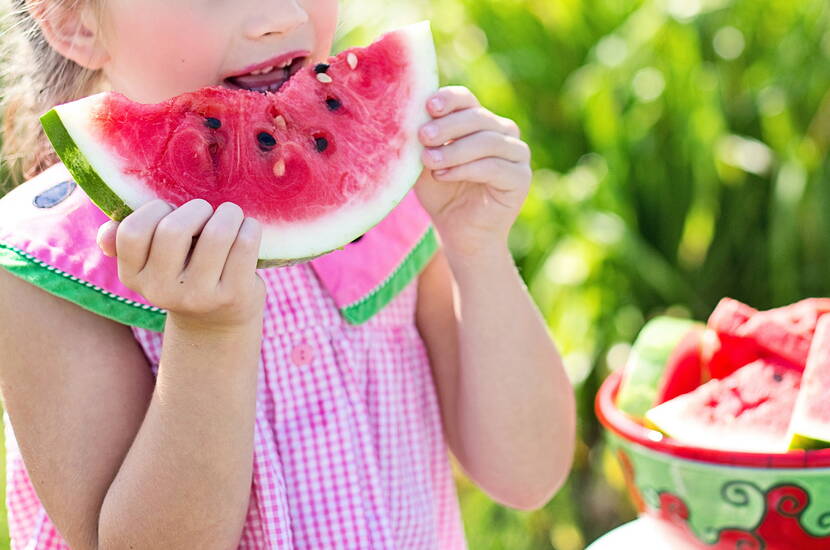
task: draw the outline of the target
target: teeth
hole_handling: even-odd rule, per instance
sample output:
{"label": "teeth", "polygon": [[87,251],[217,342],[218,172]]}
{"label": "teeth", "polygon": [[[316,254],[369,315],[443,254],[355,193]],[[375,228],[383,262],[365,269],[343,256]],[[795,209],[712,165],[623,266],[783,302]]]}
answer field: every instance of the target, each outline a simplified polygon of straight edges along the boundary
{"label": "teeth", "polygon": [[256,76],[257,75],[263,75],[268,74],[274,70],[275,68],[274,66],[270,66],[259,70],[253,71],[249,74]]}
{"label": "teeth", "polygon": [[293,63],[294,59],[290,59],[285,61],[281,64],[277,66],[271,66],[267,67],[251,72],[250,75],[256,76],[260,75],[264,75],[268,74],[276,69],[284,69],[289,67]]}

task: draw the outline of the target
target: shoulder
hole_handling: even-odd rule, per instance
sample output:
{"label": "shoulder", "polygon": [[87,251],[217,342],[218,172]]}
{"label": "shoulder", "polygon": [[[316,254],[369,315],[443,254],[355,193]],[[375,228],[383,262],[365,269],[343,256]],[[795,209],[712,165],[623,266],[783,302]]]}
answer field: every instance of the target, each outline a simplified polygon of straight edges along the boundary
{"label": "shoulder", "polygon": [[419,328],[423,331],[429,329],[426,325],[439,319],[445,320],[450,316],[454,317],[453,308],[453,289],[454,279],[445,255],[439,247],[418,276],[417,289],[417,307],[416,312]]}
{"label": "shoulder", "polygon": [[103,255],[97,244],[97,230],[108,218],[73,181],[63,165],[58,164],[13,190],[0,200],[0,267],[31,284],[104,317],[129,325],[160,331],[164,323],[165,313],[122,284],[117,274],[117,260]]}

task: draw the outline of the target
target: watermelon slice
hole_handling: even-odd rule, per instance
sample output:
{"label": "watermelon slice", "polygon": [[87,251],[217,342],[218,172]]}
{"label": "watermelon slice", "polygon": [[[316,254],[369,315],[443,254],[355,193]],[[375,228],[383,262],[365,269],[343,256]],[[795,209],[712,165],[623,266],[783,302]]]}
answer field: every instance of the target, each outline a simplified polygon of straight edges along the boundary
{"label": "watermelon slice", "polygon": [[758,359],[771,357],[785,361],[792,368],[802,372],[806,364],[811,342],[818,320],[830,311],[830,298],[811,298],[783,307],[761,312],[732,299],[724,298],[709,319],[708,327],[717,333],[717,346],[713,349],[707,361],[713,378],[723,378],[742,366]]}
{"label": "watermelon slice", "polygon": [[100,94],[54,108],[42,117],[42,123],[60,158],[86,193],[106,214],[118,221],[149,200],[160,198],[176,206],[199,197],[215,206],[230,200],[264,225],[259,267],[287,264],[317,256],[350,243],[384,218],[408,192],[422,171],[417,129],[429,119],[424,103],[438,86],[434,45],[427,21],[390,32],[368,47],[348,49],[322,64],[303,66],[275,93],[213,87],[178,96],[156,105],[137,104],[117,93]]}
{"label": "watermelon slice", "polygon": [[820,319],[811,345],[807,364],[790,426],[791,439],[790,448],[812,449],[830,447],[830,407],[827,399],[830,394],[830,315]]}
{"label": "watermelon slice", "polygon": [[656,317],[645,325],[634,342],[631,353],[623,371],[623,376],[616,400],[619,409],[636,418],[642,418],[648,410],[657,403],[658,388],[666,385],[664,378],[667,361],[675,348],[689,333],[702,325],[692,321],[669,317]]}
{"label": "watermelon slice", "polygon": [[786,360],[802,369],[806,366],[813,336],[820,318],[830,311],[830,300],[823,298],[812,298],[784,307],[761,312],[753,316],[738,330],[741,335],[753,338],[762,350]]}
{"label": "watermelon slice", "polygon": [[708,380],[708,373],[702,360],[702,351],[705,333],[705,329],[700,325],[692,328],[680,341],[668,357],[665,368],[658,387],[655,402],[659,404],[670,400],[676,397],[692,391]]}
{"label": "watermelon slice", "polygon": [[722,380],[711,380],[694,391],[662,404],[647,412],[646,418],[649,423],[664,433],[683,443],[700,447],[733,451],[758,452],[785,452],[789,445],[788,429],[801,382],[801,374],[780,361],[768,360],[759,360],[741,368]]}

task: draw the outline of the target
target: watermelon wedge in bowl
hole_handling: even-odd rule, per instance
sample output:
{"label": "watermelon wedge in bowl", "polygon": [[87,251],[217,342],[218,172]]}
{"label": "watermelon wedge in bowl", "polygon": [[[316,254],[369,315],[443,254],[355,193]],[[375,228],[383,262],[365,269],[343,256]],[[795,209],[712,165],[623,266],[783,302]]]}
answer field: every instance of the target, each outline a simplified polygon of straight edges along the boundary
{"label": "watermelon wedge in bowl", "polygon": [[[711,373],[712,378],[668,400],[655,399],[655,405],[642,416],[630,410],[624,398],[626,372],[613,372],[603,383],[596,397],[596,414],[605,428],[608,447],[619,463],[629,494],[639,512],[663,522],[695,547],[722,550],[806,550],[830,548],[830,420],[825,403],[830,381],[830,303],[815,298],[774,310],[759,311],[734,300],[723,299],[713,313],[703,333],[714,333],[716,338],[691,349],[690,374]],[[649,381],[676,375],[669,358],[685,348],[666,330],[657,332],[675,352],[653,354]],[[660,341],[652,337],[648,349],[660,350]],[[643,369],[636,361],[625,366]]]}
{"label": "watermelon wedge in bowl", "polygon": [[322,63],[302,66],[274,93],[212,86],[153,105],[139,104],[111,91],[55,107],[40,120],[59,157],[90,199],[112,218],[119,221],[146,202],[161,198],[176,207],[198,197],[207,200],[214,208],[227,201],[235,203],[264,226],[259,266],[287,265],[322,255],[355,240],[383,219],[408,193],[423,169],[417,129],[430,119],[424,104],[438,86],[436,55],[428,22],[421,22],[387,33],[367,47],[348,49]]}

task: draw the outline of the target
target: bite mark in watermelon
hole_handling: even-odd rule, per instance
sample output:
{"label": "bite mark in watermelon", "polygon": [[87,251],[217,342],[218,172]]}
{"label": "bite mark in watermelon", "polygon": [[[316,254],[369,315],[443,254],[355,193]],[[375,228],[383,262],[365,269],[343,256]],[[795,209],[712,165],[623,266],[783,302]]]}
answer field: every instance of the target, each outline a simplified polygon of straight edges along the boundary
{"label": "bite mark in watermelon", "polygon": [[830,403],[827,398],[830,394],[830,316],[824,316],[819,320],[812,343],[790,426],[790,448],[813,449],[830,447]]}
{"label": "bite mark in watermelon", "polygon": [[100,94],[54,108],[42,117],[42,124],[62,161],[90,198],[108,215],[118,221],[148,201],[159,198],[178,206],[194,198],[206,199],[214,208],[227,201],[235,203],[264,226],[259,266],[283,265],[320,255],[346,245],[382,220],[404,198],[422,171],[417,129],[430,119],[424,104],[438,86],[435,50],[427,21],[387,33],[369,47],[348,49],[321,65],[302,67],[275,94],[213,87],[182,95],[154,105],[137,104],[117,93]]}
{"label": "bite mark in watermelon", "polygon": [[785,452],[789,444],[788,429],[801,382],[801,374],[776,360],[759,360],[739,369],[724,379],[709,381],[690,393],[677,397],[650,410],[646,415],[647,421],[662,432],[683,443],[704,448],[751,452]]}

